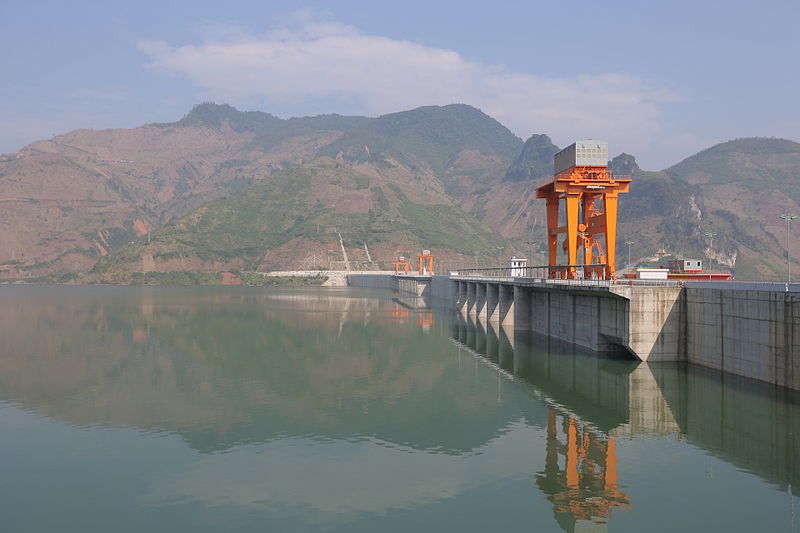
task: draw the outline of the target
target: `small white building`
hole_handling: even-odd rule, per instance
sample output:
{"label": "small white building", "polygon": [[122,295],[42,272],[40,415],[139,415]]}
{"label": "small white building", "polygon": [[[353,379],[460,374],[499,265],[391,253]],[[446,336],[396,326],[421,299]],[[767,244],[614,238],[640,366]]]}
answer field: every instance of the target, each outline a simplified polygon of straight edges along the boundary
{"label": "small white building", "polygon": [[636,269],[636,274],[637,279],[660,280],[664,280],[668,279],[669,269],[665,268],[640,268],[642,267]]}
{"label": "small white building", "polygon": [[698,272],[702,271],[702,261],[694,259],[677,259],[675,260],[670,260],[668,264],[669,268],[674,272],[684,272],[691,273]]}
{"label": "small white building", "polygon": [[512,257],[509,261],[509,275],[512,277],[525,277],[528,260],[527,258],[517,258],[516,256],[512,256]]}

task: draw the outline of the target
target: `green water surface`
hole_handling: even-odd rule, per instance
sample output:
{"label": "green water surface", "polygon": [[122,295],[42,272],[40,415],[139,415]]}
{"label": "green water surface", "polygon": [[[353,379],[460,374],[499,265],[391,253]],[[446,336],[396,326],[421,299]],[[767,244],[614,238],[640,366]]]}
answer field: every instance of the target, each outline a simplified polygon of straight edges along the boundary
{"label": "green water surface", "polygon": [[800,426],[800,404],[795,393],[708,371],[579,355],[554,343],[471,321],[422,301],[378,291],[316,288],[196,287],[84,287],[0,286],[0,532],[340,531],[344,532],[681,531],[800,531],[800,517],[795,517],[800,451],[794,428]]}

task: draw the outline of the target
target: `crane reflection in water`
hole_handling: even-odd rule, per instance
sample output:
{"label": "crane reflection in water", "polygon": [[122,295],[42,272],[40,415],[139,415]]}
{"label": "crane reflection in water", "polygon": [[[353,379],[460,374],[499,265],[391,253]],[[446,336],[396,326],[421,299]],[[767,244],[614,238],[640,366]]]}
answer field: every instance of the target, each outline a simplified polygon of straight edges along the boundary
{"label": "crane reflection in water", "polygon": [[596,431],[574,416],[560,414],[552,407],[548,414],[544,470],[535,475],[536,484],[553,505],[556,520],[566,531],[575,531],[579,522],[606,523],[615,508],[630,509],[630,497],[619,488],[615,439]]}
{"label": "crane reflection in water", "polygon": [[614,511],[632,509],[632,500],[619,480],[617,438],[640,434],[679,434],[680,430],[646,365],[640,366],[636,362],[573,354],[567,346],[458,315],[451,331],[451,339],[471,351],[474,356],[543,400],[547,405],[543,467],[533,475],[535,485],[552,505],[554,519],[562,530],[569,531],[605,531]]}

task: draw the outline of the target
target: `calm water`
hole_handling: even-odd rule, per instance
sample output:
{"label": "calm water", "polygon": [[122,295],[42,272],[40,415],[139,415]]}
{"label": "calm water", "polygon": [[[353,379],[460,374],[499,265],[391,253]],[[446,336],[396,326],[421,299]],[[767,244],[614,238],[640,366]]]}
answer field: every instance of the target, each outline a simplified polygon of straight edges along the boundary
{"label": "calm water", "polygon": [[800,500],[796,499],[800,450],[793,428],[800,427],[800,404],[795,395],[714,373],[580,356],[543,341],[510,336],[384,293],[336,289],[6,287],[0,289],[0,530],[9,532],[210,531],[345,531],[349,532],[468,531],[800,531]]}

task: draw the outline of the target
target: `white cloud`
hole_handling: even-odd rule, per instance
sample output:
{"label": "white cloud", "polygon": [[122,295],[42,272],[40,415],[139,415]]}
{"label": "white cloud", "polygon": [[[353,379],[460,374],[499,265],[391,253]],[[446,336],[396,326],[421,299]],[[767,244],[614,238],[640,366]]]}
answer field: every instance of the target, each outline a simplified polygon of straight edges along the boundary
{"label": "white cloud", "polygon": [[260,37],[241,35],[237,38],[177,46],[160,41],[139,42],[139,48],[152,59],[149,66],[162,71],[186,77],[205,90],[210,98],[235,104],[258,99],[272,105],[295,105],[327,98],[344,98],[358,102],[358,112],[373,115],[404,110],[423,105],[466,103],[480,108],[524,138],[533,133],[546,132],[562,145],[579,138],[602,138],[612,143],[612,151],[646,150],[661,127],[660,103],[675,100],[672,95],[634,76],[617,73],[556,78],[509,70],[503,67],[469,60],[454,51],[364,33],[352,27],[333,22],[305,21],[292,29],[279,29]]}

